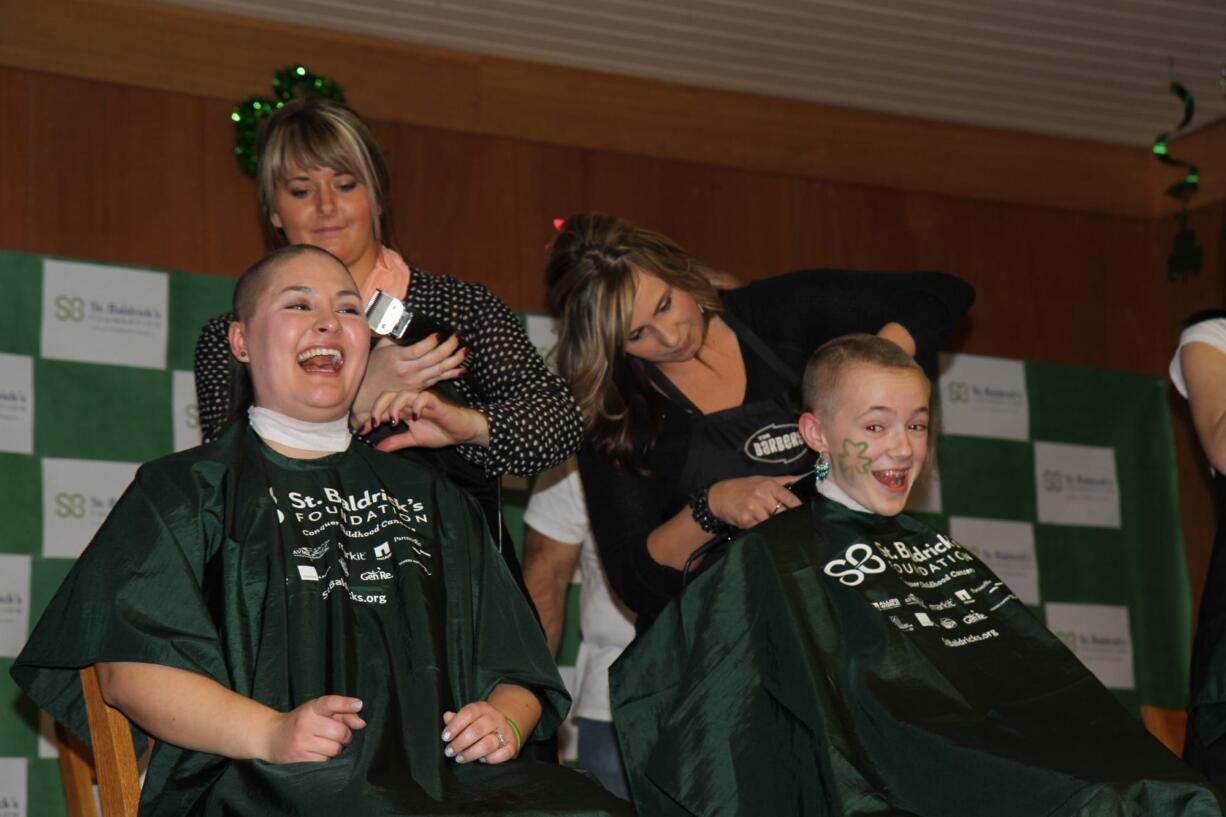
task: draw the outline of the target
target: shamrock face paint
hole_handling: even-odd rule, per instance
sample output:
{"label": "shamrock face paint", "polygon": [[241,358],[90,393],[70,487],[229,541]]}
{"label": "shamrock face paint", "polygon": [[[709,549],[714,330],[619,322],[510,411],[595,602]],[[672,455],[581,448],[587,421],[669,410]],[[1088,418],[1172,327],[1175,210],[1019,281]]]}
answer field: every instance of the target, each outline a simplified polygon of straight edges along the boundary
{"label": "shamrock face paint", "polygon": [[817,417],[808,413],[802,418],[801,427],[810,446],[828,452],[834,462],[830,478],[857,502],[875,513],[892,516],[902,512],[911,489],[927,458],[930,388],[926,377],[917,369],[891,368],[869,363],[855,363],[841,375],[834,400],[827,400],[829,416]]}
{"label": "shamrock face paint", "polygon": [[863,475],[869,472],[873,459],[864,453],[869,449],[869,443],[844,438],[842,448],[837,458],[839,468],[851,480],[857,474]]}

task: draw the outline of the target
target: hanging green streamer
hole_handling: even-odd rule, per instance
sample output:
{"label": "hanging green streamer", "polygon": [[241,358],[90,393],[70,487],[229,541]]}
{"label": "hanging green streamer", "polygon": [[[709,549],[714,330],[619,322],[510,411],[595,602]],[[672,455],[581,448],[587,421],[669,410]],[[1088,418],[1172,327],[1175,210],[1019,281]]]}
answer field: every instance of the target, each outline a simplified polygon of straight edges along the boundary
{"label": "hanging green streamer", "polygon": [[1170,90],[1183,104],[1184,114],[1178,125],[1173,130],[1157,135],[1152,146],[1153,154],[1164,164],[1185,169],[1182,178],[1171,184],[1164,194],[1181,202],[1181,210],[1175,217],[1179,230],[1175,237],[1172,251],[1168,258],[1168,277],[1173,281],[1200,272],[1203,259],[1203,251],[1196,241],[1195,232],[1188,226],[1187,213],[1187,202],[1199,189],[1199,172],[1196,166],[1171,155],[1168,147],[1171,137],[1186,128],[1193,119],[1195,112],[1195,102],[1191,93],[1179,82],[1171,81]]}
{"label": "hanging green streamer", "polygon": [[235,127],[236,145],[233,151],[241,168],[253,178],[256,174],[258,158],[255,152],[255,145],[262,120],[294,98],[306,96],[317,96],[344,103],[345,99],[342,87],[326,77],[315,75],[300,63],[280,69],[274,73],[272,84],[274,99],[252,96],[236,105],[230,115]]}

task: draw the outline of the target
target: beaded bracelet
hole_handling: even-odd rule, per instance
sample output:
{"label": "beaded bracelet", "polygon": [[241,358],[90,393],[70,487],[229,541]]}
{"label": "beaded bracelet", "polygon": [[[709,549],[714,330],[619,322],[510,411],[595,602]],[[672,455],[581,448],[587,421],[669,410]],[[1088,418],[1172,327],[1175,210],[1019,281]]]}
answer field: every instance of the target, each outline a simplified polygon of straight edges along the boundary
{"label": "beaded bracelet", "polygon": [[708,500],[709,486],[693,494],[688,503],[694,520],[704,532],[714,534],[722,532],[727,529],[727,525],[710,510]]}

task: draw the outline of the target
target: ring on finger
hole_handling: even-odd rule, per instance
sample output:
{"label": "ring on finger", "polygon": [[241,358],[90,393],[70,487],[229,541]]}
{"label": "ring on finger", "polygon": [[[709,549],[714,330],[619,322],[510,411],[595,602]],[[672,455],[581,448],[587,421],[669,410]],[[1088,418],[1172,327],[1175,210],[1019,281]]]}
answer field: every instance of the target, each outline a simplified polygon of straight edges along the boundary
{"label": "ring on finger", "polygon": [[779,512],[784,508],[784,503],[778,500],[776,504],[770,513],[771,516],[775,515]]}
{"label": "ring on finger", "polygon": [[506,739],[502,732],[498,730],[494,730],[493,734],[498,740],[500,749],[506,747]]}

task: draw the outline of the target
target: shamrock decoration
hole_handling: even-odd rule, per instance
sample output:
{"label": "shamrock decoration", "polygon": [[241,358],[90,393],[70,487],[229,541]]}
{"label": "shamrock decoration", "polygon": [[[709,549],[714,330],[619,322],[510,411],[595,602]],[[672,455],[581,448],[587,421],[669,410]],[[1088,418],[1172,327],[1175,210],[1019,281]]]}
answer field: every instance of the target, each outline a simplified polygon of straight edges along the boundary
{"label": "shamrock decoration", "polygon": [[1179,230],[1176,235],[1171,253],[1168,257],[1168,276],[1169,280],[1185,279],[1201,270],[1203,258],[1202,248],[1197,244],[1195,232],[1188,225],[1188,199],[1198,191],[1200,178],[1197,166],[1170,155],[1168,144],[1173,135],[1185,129],[1194,117],[1195,105],[1193,95],[1179,82],[1172,80],[1170,84],[1170,92],[1180,100],[1184,108],[1184,115],[1174,130],[1159,134],[1153,142],[1152,151],[1159,161],[1167,165],[1183,168],[1183,175],[1168,187],[1164,194],[1181,202],[1181,210],[1175,217]]}
{"label": "shamrock decoration", "polygon": [[274,74],[272,85],[275,100],[253,96],[235,106],[231,115],[236,131],[236,145],[234,152],[241,168],[253,178],[256,174],[258,160],[254,148],[261,121],[295,97],[318,96],[344,103],[345,99],[342,87],[325,77],[314,75],[304,65],[298,64],[283,68]]}

